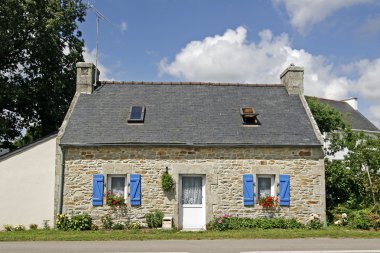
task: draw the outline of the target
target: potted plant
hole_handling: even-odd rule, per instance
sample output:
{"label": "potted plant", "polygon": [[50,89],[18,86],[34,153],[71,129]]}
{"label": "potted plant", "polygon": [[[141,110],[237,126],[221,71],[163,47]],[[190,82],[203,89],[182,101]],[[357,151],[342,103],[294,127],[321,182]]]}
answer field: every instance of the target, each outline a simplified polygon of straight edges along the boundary
{"label": "potted plant", "polygon": [[264,208],[270,209],[274,209],[278,207],[279,203],[279,197],[269,196],[270,195],[262,197],[259,200],[259,205],[260,205]]}
{"label": "potted plant", "polygon": [[161,181],[162,189],[166,192],[172,190],[174,187],[174,181],[172,177],[169,173],[168,171],[168,167],[166,167],[166,170],[161,177]]}
{"label": "potted plant", "polygon": [[107,204],[108,205],[112,207],[122,207],[126,205],[125,202],[124,196],[112,193],[113,192],[108,192],[106,196],[106,200]]}

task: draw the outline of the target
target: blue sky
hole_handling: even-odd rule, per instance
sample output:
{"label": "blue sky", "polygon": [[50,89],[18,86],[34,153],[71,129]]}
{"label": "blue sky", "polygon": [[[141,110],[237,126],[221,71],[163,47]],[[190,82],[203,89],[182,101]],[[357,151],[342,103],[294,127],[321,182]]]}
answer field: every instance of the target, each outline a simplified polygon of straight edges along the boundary
{"label": "blue sky", "polygon": [[[280,83],[279,76],[283,69],[291,63],[305,67],[305,94],[334,99],[342,99],[354,96],[359,98],[359,109],[380,128],[380,1],[374,0],[206,0],[89,0],[110,22],[100,21],[99,56],[101,79],[133,81],[206,81],[262,83]],[[96,42],[96,15],[89,9],[85,22],[80,25],[86,48],[85,61],[94,61]]]}

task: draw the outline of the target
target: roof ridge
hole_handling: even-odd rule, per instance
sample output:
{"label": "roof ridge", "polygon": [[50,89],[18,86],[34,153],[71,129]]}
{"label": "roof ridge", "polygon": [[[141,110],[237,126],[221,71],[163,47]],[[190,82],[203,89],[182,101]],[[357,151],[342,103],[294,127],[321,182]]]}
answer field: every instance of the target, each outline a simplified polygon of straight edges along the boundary
{"label": "roof ridge", "polygon": [[231,83],[225,82],[227,83],[217,82],[156,82],[136,81],[99,81],[98,83],[102,85],[106,84],[121,85],[194,85],[215,86],[244,86],[265,87],[284,87],[284,85],[280,84],[259,84],[239,83]]}
{"label": "roof ridge", "polygon": [[340,100],[333,99],[327,98],[323,98],[315,96],[306,96],[306,97],[319,99],[320,100],[324,100],[328,101],[339,102],[347,104],[347,102]]}

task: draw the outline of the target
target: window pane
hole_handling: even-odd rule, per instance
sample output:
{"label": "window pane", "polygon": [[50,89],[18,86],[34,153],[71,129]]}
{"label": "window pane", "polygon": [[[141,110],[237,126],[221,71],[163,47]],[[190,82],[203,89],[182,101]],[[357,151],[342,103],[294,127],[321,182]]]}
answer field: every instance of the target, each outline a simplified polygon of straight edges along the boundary
{"label": "window pane", "polygon": [[141,119],[142,113],[142,107],[140,106],[133,106],[131,112],[130,119]]}
{"label": "window pane", "polygon": [[200,177],[183,177],[182,180],[182,203],[185,204],[202,204],[202,178]]}
{"label": "window pane", "polygon": [[271,195],[271,178],[266,178],[262,177],[260,178],[259,176],[258,181],[258,192],[259,198],[261,198],[266,196]]}
{"label": "window pane", "polygon": [[120,195],[124,196],[125,180],[125,177],[112,177],[111,180],[111,191],[113,194]]}

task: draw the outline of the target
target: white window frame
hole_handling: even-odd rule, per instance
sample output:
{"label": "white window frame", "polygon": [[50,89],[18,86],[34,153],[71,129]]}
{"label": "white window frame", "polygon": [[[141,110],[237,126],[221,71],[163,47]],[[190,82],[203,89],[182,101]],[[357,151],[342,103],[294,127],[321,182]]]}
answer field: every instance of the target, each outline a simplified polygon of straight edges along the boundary
{"label": "white window frame", "polygon": [[124,197],[125,201],[129,200],[128,199],[128,187],[129,185],[128,180],[128,176],[125,174],[108,174],[107,177],[107,193],[111,191],[112,187],[112,178],[117,178],[122,177],[120,178],[125,178],[124,195]]}
{"label": "white window frame", "polygon": [[257,202],[258,204],[260,200],[259,191],[259,179],[262,178],[270,178],[271,180],[271,190],[270,188],[271,193],[270,195],[274,197],[276,196],[275,187],[275,174],[259,174],[257,175],[256,176],[256,187],[255,191],[257,194]]}

